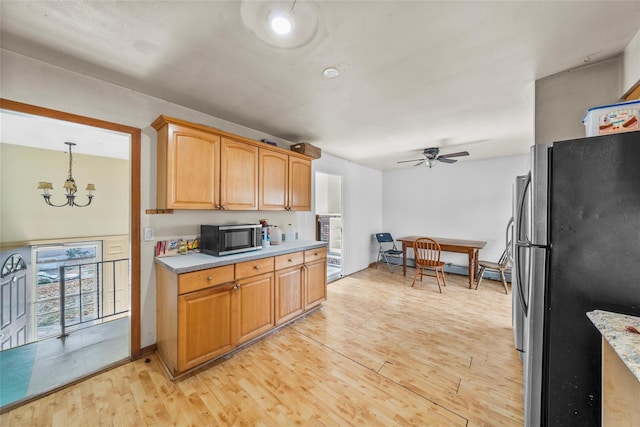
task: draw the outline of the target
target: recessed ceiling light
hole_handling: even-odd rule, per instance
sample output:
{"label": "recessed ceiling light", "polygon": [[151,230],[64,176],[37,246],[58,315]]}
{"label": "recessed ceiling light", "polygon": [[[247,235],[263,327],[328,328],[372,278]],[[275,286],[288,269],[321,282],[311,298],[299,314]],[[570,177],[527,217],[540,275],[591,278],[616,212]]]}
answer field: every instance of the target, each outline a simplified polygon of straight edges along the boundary
{"label": "recessed ceiling light", "polygon": [[335,78],[339,76],[340,72],[336,67],[328,67],[324,69],[323,72],[324,77],[329,78]]}
{"label": "recessed ceiling light", "polygon": [[287,13],[283,11],[274,11],[270,17],[270,24],[271,28],[276,34],[281,35],[287,35],[292,31],[293,27],[293,18]]}

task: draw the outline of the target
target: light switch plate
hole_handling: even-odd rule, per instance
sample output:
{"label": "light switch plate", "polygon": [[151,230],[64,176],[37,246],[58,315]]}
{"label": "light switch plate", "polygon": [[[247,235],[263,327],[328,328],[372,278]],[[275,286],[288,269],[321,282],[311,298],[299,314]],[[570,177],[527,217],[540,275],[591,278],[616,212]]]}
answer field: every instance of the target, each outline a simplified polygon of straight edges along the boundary
{"label": "light switch plate", "polygon": [[143,231],[143,237],[144,241],[150,241],[154,240],[155,236],[154,229],[152,228],[144,228]]}

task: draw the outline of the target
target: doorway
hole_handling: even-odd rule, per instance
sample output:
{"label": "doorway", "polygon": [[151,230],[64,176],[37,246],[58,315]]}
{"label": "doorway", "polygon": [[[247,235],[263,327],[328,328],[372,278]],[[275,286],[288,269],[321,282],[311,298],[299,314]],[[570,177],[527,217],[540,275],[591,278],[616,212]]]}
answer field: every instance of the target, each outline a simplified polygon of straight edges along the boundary
{"label": "doorway", "polygon": [[[23,150],[31,150],[26,156],[30,165],[40,156],[54,163],[57,175],[48,170],[48,165],[31,171],[23,178],[15,171],[6,179],[18,187],[25,180],[28,186],[12,196],[2,194],[2,221],[20,227],[19,221],[31,221],[32,234],[23,238],[3,229],[0,254],[3,260],[13,259],[5,268],[7,281],[17,285],[4,287],[7,294],[16,297],[7,302],[7,313],[17,313],[13,306],[29,308],[20,312],[25,326],[10,335],[12,343],[4,342],[0,357],[3,378],[0,396],[0,412],[6,410],[114,365],[140,357],[140,129],[7,100],[0,99],[3,130],[3,150],[26,158]],[[65,129],[54,144],[83,139],[89,134],[97,152],[81,152],[74,149],[74,176],[84,188],[87,180],[83,177],[80,165],[111,156],[99,150],[113,151],[112,136],[124,142],[118,149],[126,151],[126,159],[120,169],[113,169],[115,161],[104,167],[111,171],[108,184],[96,185],[95,200],[114,201],[106,207],[94,201],[91,207],[47,207],[33,184],[42,179],[53,181],[54,191],[51,201],[55,203],[64,199],[62,184],[66,176],[66,167],[56,160],[63,148],[47,145],[53,143],[44,136],[55,132],[47,131],[49,125],[58,126]],[[30,123],[29,130],[18,133],[24,141],[35,135],[36,143],[20,145],[8,140],[15,117]],[[109,219],[83,221],[78,213],[91,211],[89,218],[99,216],[102,210],[120,209],[125,226],[114,233],[114,214],[108,211]],[[100,167],[92,164],[88,167],[92,178],[96,176]],[[60,292],[51,297],[46,292],[60,290],[68,298],[60,300]],[[86,203],[86,197],[79,188],[77,194],[81,203]],[[71,231],[65,231],[64,223],[72,222]],[[10,212],[14,207],[22,210],[15,215]],[[121,198],[115,201],[111,196],[119,193]],[[6,384],[17,385],[9,390]]]}
{"label": "doorway", "polygon": [[327,281],[330,282],[343,277],[344,253],[344,249],[343,206],[342,190],[343,188],[343,177],[339,175],[334,175],[317,172],[315,178],[316,235],[316,240],[327,242]]}

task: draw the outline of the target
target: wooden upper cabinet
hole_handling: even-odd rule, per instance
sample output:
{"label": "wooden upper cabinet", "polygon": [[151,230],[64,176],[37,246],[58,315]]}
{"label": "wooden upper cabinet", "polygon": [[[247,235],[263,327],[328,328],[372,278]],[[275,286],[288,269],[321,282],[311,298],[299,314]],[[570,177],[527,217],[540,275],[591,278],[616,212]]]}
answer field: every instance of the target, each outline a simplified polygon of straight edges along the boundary
{"label": "wooden upper cabinet", "polygon": [[222,137],[221,146],[221,159],[220,196],[221,209],[226,210],[258,210],[258,147],[242,142]]}
{"label": "wooden upper cabinet", "polygon": [[289,156],[288,196],[288,210],[299,211],[311,211],[311,160],[292,156]]}
{"label": "wooden upper cabinet", "polygon": [[276,147],[262,148],[265,144],[205,126],[161,115],[151,124],[157,131],[157,209],[244,210],[288,210],[311,211],[311,158]]}
{"label": "wooden upper cabinet", "polygon": [[289,156],[272,150],[260,149],[259,176],[259,210],[285,210],[288,206],[287,202],[288,198],[288,180]]}
{"label": "wooden upper cabinet", "polygon": [[311,211],[311,160],[264,149],[260,149],[260,158],[259,210],[284,210]]}
{"label": "wooden upper cabinet", "polygon": [[163,209],[215,209],[219,199],[220,136],[187,127],[165,122],[158,127],[158,135],[157,154],[158,158],[157,173],[157,207]]}

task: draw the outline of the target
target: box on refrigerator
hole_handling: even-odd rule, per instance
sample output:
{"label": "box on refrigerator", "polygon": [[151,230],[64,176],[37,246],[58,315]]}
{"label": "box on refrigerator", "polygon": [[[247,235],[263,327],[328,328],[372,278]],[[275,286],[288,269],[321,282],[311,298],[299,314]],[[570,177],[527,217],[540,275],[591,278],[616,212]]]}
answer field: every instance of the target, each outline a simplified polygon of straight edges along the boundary
{"label": "box on refrigerator", "polygon": [[640,130],[640,99],[632,101],[609,105],[590,108],[583,119],[587,137],[617,133],[638,130]]}

